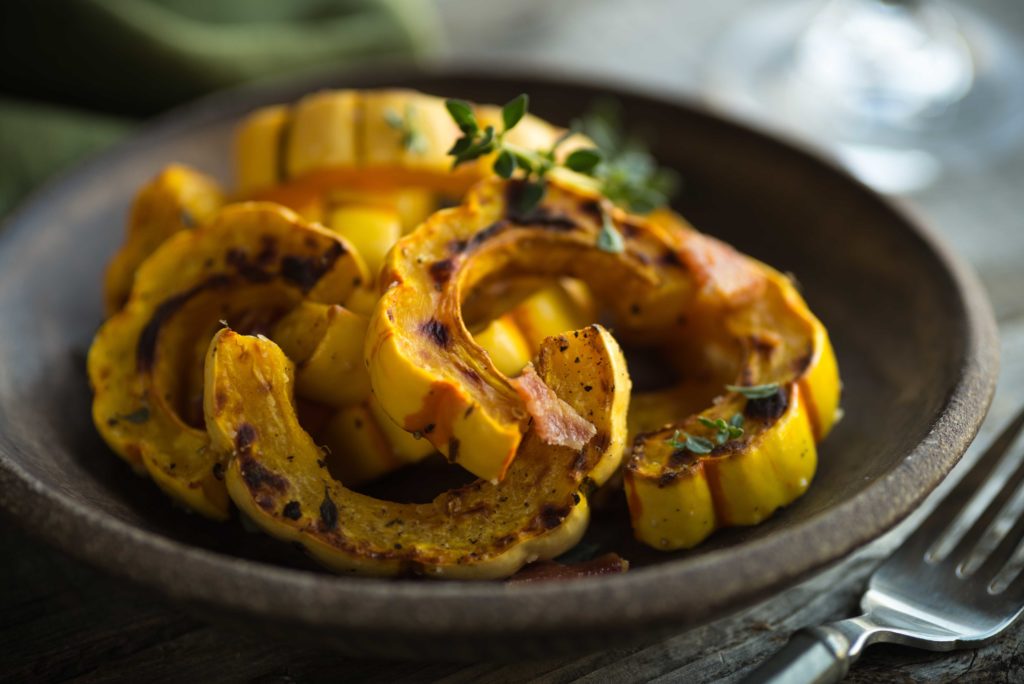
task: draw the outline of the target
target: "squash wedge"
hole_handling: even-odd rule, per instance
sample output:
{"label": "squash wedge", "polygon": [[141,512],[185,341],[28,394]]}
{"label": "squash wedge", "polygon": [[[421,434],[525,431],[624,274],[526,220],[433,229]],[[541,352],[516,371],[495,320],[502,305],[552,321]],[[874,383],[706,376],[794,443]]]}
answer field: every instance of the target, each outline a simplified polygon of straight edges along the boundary
{"label": "squash wedge", "polygon": [[[746,397],[742,391],[725,392],[700,413],[688,414],[682,396],[677,399],[679,414],[688,417],[637,437],[623,476],[635,536],[652,547],[668,550],[693,547],[719,527],[757,524],[804,493],[813,477],[817,459],[816,443],[826,436],[836,420],[841,387],[835,357],[824,327],[810,312],[788,278],[749,259],[749,267],[761,272],[766,287],[757,299],[719,313],[713,318],[692,318],[688,332],[695,338],[733,338],[741,370],[734,384],[741,386],[766,386],[767,396]],[[701,420],[743,423],[742,437],[722,439]],[[680,435],[690,435],[707,440],[714,448],[694,450]]]}
{"label": "squash wedge", "polygon": [[[691,281],[676,259],[665,234],[658,226],[628,217],[594,192],[551,179],[544,201],[530,216],[518,213],[522,182],[489,180],[478,186],[461,207],[439,211],[418,229],[398,242],[390,254],[380,280],[387,287],[371,318],[365,349],[373,390],[385,411],[407,430],[423,433],[442,453],[480,478],[499,481],[512,463],[530,415],[517,387],[471,336],[462,317],[461,303],[477,284],[498,274],[518,276],[574,277],[582,280],[618,314],[616,326],[646,332],[670,329],[693,290]],[[627,248],[617,254],[596,247],[605,216],[622,230]],[[450,445],[461,444],[457,454]]]}
{"label": "squash wedge", "polygon": [[[609,473],[619,464],[625,444],[626,420],[630,384],[623,356],[611,335],[597,325],[566,336],[550,339],[543,345],[537,367],[540,379],[563,401],[593,424],[594,435],[581,450],[549,446],[529,431],[507,476],[499,485],[482,480],[444,493],[428,504],[398,504],[355,493],[327,474],[321,450],[299,426],[292,402],[292,364],[272,341],[221,330],[213,340],[207,357],[205,410],[213,448],[227,460],[225,479],[231,498],[244,513],[271,535],[299,543],[315,558],[336,571],[381,575],[413,574],[460,579],[504,578],[529,561],[554,557],[576,544],[585,529],[589,516],[586,497],[579,489],[596,468]],[[583,379],[598,378],[594,391],[583,391]]]}
{"label": "squash wedge", "polygon": [[275,205],[251,203],[228,206],[207,224],[173,235],[140,266],[128,303],[101,327],[88,353],[88,373],[94,393],[93,421],[111,448],[140,471],[147,472],[170,495],[188,508],[217,519],[228,515],[228,498],[205,430],[183,419],[186,390],[181,387],[197,343],[207,345],[220,319],[249,319],[254,329],[265,329],[274,319],[303,301],[341,302],[368,277],[363,263],[342,239],[323,228],[302,222],[293,212]]}
{"label": "squash wedge", "polygon": [[179,231],[189,229],[208,221],[226,203],[224,192],[216,181],[186,166],[173,164],[161,171],[155,178],[140,189],[133,202],[124,242],[107,267],[104,278],[104,299],[107,316],[111,315],[120,309],[128,298],[138,266],[166,239]]}

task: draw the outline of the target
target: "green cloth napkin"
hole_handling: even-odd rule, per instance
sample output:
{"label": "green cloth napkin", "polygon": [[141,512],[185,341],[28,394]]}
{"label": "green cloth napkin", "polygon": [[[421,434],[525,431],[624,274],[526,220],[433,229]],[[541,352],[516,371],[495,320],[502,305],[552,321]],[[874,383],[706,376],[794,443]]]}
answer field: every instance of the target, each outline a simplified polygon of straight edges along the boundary
{"label": "green cloth napkin", "polygon": [[23,196],[53,172],[123,136],[140,119],[219,88],[313,66],[348,65],[365,58],[417,55],[435,46],[439,30],[432,3],[422,0],[5,0],[0,3],[0,215],[6,214]]}

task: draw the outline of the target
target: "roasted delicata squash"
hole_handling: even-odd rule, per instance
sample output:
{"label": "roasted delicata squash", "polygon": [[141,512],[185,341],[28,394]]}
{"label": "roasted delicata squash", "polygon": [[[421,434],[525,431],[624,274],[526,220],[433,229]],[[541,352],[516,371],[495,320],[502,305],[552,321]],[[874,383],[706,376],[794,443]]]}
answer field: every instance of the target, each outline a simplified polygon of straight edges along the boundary
{"label": "roasted delicata squash", "polygon": [[205,225],[173,235],[141,264],[128,303],[101,327],[88,354],[88,372],[94,392],[93,415],[96,426],[109,445],[138,470],[146,472],[173,497],[191,509],[213,518],[225,518],[229,510],[227,495],[205,429],[185,420],[190,392],[182,369],[195,365],[191,357],[199,343],[206,344],[223,319],[257,330],[268,329],[272,321],[305,300],[328,303],[342,301],[368,277],[363,262],[341,238],[324,228],[303,222],[297,215],[277,205],[252,203],[228,206]]}
{"label": "roasted delicata squash", "polygon": [[[541,419],[547,407],[540,401],[532,413],[525,399],[530,389],[503,374],[469,332],[462,317],[461,302],[476,284],[498,273],[517,275],[570,276],[585,281],[600,299],[610,304],[624,323],[641,330],[656,326],[665,329],[675,321],[675,312],[645,306],[648,302],[687,300],[693,291],[686,273],[674,258],[658,272],[653,265],[673,254],[660,228],[644,222],[625,224],[626,216],[597,194],[551,181],[545,202],[530,216],[517,213],[520,183],[485,182],[458,208],[440,211],[413,233],[399,241],[391,252],[380,281],[387,288],[371,319],[365,350],[373,389],[384,410],[407,430],[420,432],[450,459],[483,479],[500,480],[512,461],[528,421]],[[621,223],[627,234],[625,250],[615,254],[596,247],[606,214],[609,221]],[[573,444],[572,431],[556,425],[550,434],[555,443]],[[450,445],[461,444],[456,455]]]}
{"label": "roasted delicata squash", "polygon": [[[228,518],[232,503],[267,533],[298,544],[330,569],[361,574],[481,579],[508,577],[526,563],[555,557],[579,542],[591,507],[624,489],[635,537],[657,550],[689,549],[722,527],[757,524],[804,493],[816,472],[817,447],[839,416],[839,372],[827,332],[788,277],[695,229],[667,207],[639,217],[614,204],[651,207],[665,198],[664,183],[615,176],[616,161],[583,136],[528,115],[526,95],[499,107],[443,99],[408,90],[328,90],[254,112],[236,129],[233,190],[187,167],[172,164],[139,190],[124,241],[104,275],[106,316],[88,356],[94,423],[112,449],[181,504],[212,519]],[[422,504],[381,501],[353,489],[438,453],[479,478]],[[618,339],[629,348],[640,385],[659,388],[634,393]]]}
{"label": "roasted delicata squash", "polygon": [[[630,382],[620,348],[604,329],[594,326],[544,341],[533,377],[571,410],[586,418],[592,434],[581,449],[549,446],[531,430],[523,439],[519,454],[504,480],[497,485],[484,480],[447,492],[426,504],[402,504],[379,500],[352,491],[328,475],[320,448],[299,425],[292,402],[293,368],[286,355],[271,341],[220,330],[211,344],[206,365],[205,412],[213,448],[226,460],[225,479],[232,500],[258,525],[274,536],[302,544],[311,555],[334,570],[376,575],[419,574],[435,577],[478,579],[507,577],[528,561],[555,557],[577,543],[588,522],[587,499],[581,488],[588,479],[615,470],[624,450]],[[583,389],[588,382],[596,383],[590,391]]]}
{"label": "roasted delicata squash", "polygon": [[215,180],[186,166],[174,164],[167,167],[139,191],[132,205],[124,243],[115,255],[105,273],[104,298],[107,315],[111,315],[120,309],[128,298],[138,266],[170,236],[182,230],[193,228],[208,221],[225,203],[225,192]]}
{"label": "roasted delicata squash", "polygon": [[[329,450],[331,468],[349,485],[360,485],[435,453],[434,446],[420,435],[407,432],[388,417],[370,392],[369,376],[362,356],[367,318],[340,306],[304,301],[275,322],[269,334],[296,366],[296,396],[338,410],[316,438]],[[569,295],[563,284],[555,283],[533,294],[510,313],[496,319],[474,336],[502,371],[511,376],[518,375],[539,349],[540,340],[527,339],[515,322],[517,316],[531,320],[530,332],[571,330],[585,325],[593,318],[585,306]],[[193,384],[201,391],[202,381]]]}
{"label": "roasted delicata squash", "polygon": [[[547,407],[531,408],[529,390],[502,374],[467,333],[459,308],[467,290],[496,272],[519,274],[555,271],[584,279],[615,312],[617,330],[640,339],[672,339],[674,352],[712,378],[741,385],[779,384],[776,405],[789,408],[785,415],[770,415],[758,399],[748,408],[741,393],[724,396],[696,416],[687,403],[664,430],[639,436],[626,478],[636,531],[643,541],[665,549],[691,545],[719,526],[756,523],[803,492],[814,472],[815,441],[825,436],[835,416],[840,385],[833,354],[821,324],[812,316],[788,280],[760,264],[684,226],[667,226],[618,214],[585,192],[566,184],[550,183],[547,197],[534,216],[519,217],[508,210],[515,184],[492,182],[472,193],[463,207],[439,213],[393,249],[381,281],[390,283],[371,321],[366,351],[373,388],[385,410],[408,429],[420,431],[451,459],[448,442],[461,445],[455,460],[478,476],[499,480],[514,456],[528,416],[535,422],[544,420]],[[747,416],[744,437],[715,445],[720,462],[740,473],[763,464],[748,482],[704,496],[719,514],[701,517],[699,530],[691,512],[700,500],[683,491],[684,476],[673,476],[674,469],[690,467],[689,451],[673,438],[678,434],[704,436],[702,421],[731,420],[736,413]],[[624,248],[612,254],[597,247],[602,211],[622,231]],[[737,496],[737,512],[730,512],[726,499]],[[643,503],[668,497],[673,506]],[[774,485],[765,479],[773,466],[778,473]]]}
{"label": "roasted delicata squash", "polygon": [[[810,312],[788,278],[748,258],[747,266],[763,278],[764,288],[755,299],[717,313],[689,318],[686,334],[697,339],[732,338],[741,369],[734,391],[720,395],[705,410],[674,421],[636,438],[633,453],[626,466],[624,479],[634,532],[641,541],[660,549],[690,548],[720,527],[757,524],[804,493],[812,480],[816,467],[816,443],[827,435],[837,418],[840,383],[834,354],[824,327]],[[742,425],[742,435],[724,440],[721,431],[726,425]]]}
{"label": "roasted delicata squash", "polygon": [[[457,197],[490,172],[488,158],[453,169],[448,152],[459,133],[441,98],[410,90],[329,90],[310,94],[293,105],[276,105],[253,112],[237,129],[235,143],[235,173],[239,191],[247,197],[280,202],[306,214],[340,188],[379,192],[409,186]],[[548,149],[565,131],[529,114],[509,134],[508,141],[528,149]],[[499,106],[472,105],[480,125],[500,125],[501,113]],[[578,134],[559,147],[562,157],[586,142]]]}
{"label": "roasted delicata squash", "polygon": [[350,486],[359,485],[388,473],[404,465],[421,460],[435,451],[428,441],[417,438],[395,425],[380,409],[369,388],[369,380],[362,354],[367,319],[340,306],[318,303],[306,300],[278,320],[269,333],[295,367],[297,396],[334,408],[317,438],[326,448],[330,465]]}

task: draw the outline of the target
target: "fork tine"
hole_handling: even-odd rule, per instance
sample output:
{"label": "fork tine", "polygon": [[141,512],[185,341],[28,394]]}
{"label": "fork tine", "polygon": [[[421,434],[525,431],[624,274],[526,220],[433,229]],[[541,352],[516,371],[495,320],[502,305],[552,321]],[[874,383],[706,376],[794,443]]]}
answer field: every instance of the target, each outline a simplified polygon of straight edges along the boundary
{"label": "fork tine", "polygon": [[947,556],[953,559],[963,559],[975,549],[992,523],[1010,500],[1016,493],[1020,485],[1024,480],[1024,459],[1021,459],[1017,467],[982,513],[970,528],[961,538],[952,551]]}
{"label": "fork tine", "polygon": [[1024,426],[1024,407],[1010,422],[966,474],[907,539],[898,551],[897,555],[911,554],[921,555],[936,543],[936,529],[940,530],[938,538],[939,545],[949,532],[949,525],[970,501],[998,464],[1005,453],[1013,444]]}
{"label": "fork tine", "polygon": [[996,547],[988,556],[976,572],[977,576],[990,582],[1010,559],[1024,537],[1024,515],[1020,515],[1014,525],[1000,541]]}

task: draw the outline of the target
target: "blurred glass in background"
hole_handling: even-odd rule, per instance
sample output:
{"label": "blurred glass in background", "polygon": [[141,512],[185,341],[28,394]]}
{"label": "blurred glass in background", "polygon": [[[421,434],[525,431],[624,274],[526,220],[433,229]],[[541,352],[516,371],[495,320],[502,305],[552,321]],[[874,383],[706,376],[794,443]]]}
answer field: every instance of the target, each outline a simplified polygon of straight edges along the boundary
{"label": "blurred glass in background", "polygon": [[930,185],[948,167],[978,165],[1008,150],[1024,129],[1024,62],[1016,38],[1005,33],[992,19],[956,5],[948,6],[933,0],[789,0],[768,3],[740,17],[712,52],[705,92],[717,106],[761,119],[775,127],[810,140],[829,149],[862,180],[884,192],[903,193]]}

